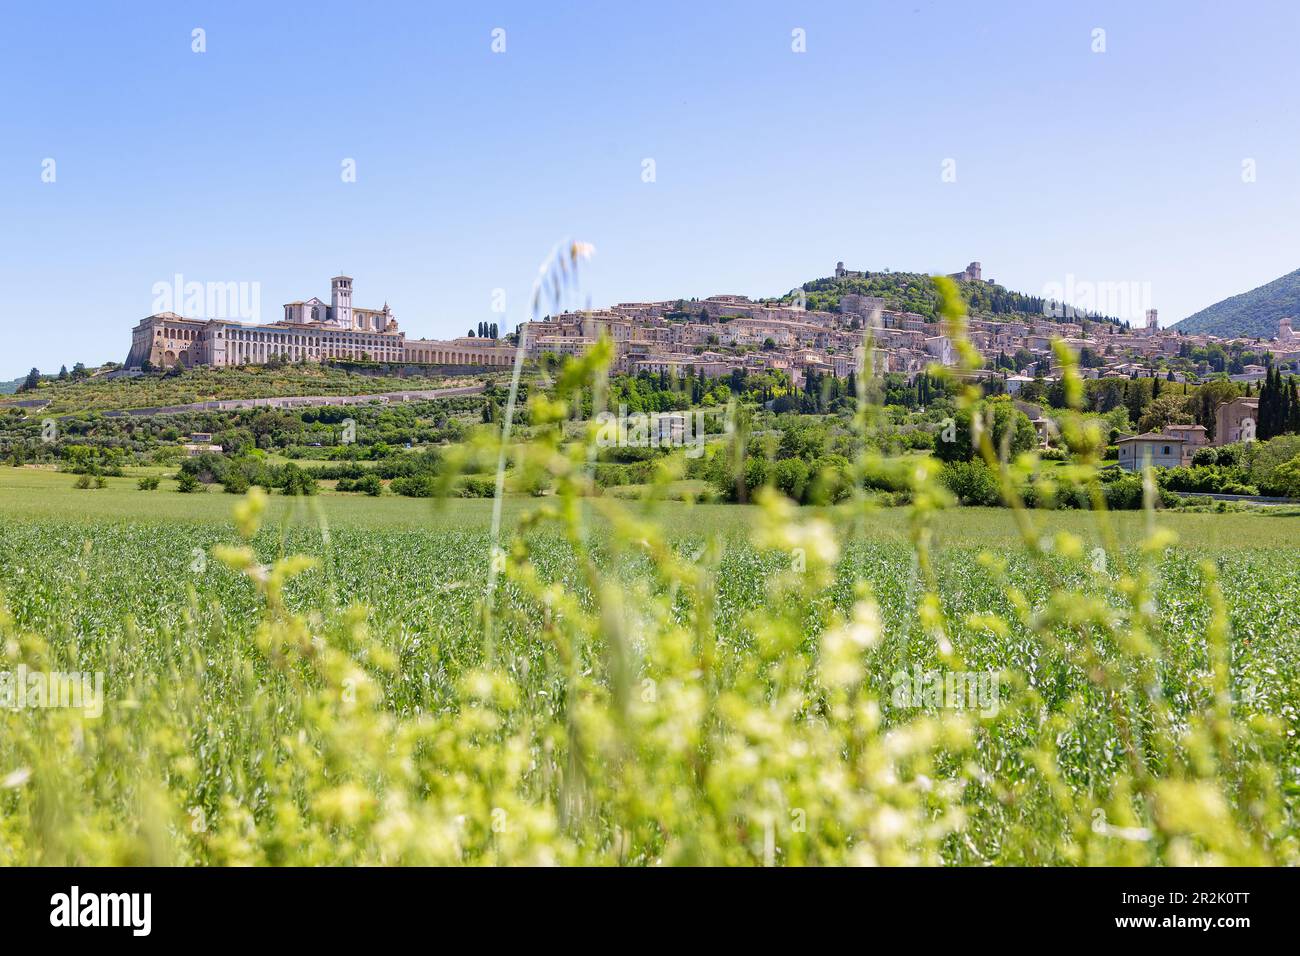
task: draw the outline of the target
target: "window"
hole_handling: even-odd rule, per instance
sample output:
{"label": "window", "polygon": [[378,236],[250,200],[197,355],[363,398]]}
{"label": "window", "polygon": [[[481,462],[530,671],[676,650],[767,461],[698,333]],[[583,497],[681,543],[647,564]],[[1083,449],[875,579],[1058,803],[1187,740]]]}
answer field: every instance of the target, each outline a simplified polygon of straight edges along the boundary
{"label": "window", "polygon": [[1163,446],[1162,454],[1166,456],[1170,454],[1170,446]]}

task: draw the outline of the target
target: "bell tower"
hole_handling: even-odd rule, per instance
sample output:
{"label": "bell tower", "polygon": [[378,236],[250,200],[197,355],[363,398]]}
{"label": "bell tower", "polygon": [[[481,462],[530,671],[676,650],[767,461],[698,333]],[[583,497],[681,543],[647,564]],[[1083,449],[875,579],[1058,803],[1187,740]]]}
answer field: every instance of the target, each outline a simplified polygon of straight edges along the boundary
{"label": "bell tower", "polygon": [[349,329],[354,328],[354,319],[352,307],[352,277],[339,275],[331,279],[331,314],[334,321]]}

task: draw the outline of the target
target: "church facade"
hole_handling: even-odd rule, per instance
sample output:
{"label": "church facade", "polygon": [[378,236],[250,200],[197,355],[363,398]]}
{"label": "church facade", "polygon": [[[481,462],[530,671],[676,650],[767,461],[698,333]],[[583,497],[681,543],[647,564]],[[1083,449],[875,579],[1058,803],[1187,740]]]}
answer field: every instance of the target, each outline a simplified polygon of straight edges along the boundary
{"label": "church facade", "polygon": [[134,327],[126,368],[140,368],[147,362],[154,367],[234,366],[275,361],[318,362],[330,359],[367,360],[384,363],[507,366],[513,361],[513,348],[499,340],[464,337],[451,340],[406,339],[386,302],[381,309],[356,308],[352,303],[352,277],[338,275],[331,280],[331,296],[329,304],[316,297],[284,304],[284,319],[273,323],[251,325],[232,320],[187,318],[168,311],[146,317]]}

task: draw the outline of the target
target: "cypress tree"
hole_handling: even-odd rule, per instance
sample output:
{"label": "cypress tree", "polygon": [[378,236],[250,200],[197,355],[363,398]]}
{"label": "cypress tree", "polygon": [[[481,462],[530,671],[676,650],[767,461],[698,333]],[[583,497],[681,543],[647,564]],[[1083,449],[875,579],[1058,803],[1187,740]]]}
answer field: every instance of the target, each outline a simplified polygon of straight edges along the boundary
{"label": "cypress tree", "polygon": [[[1259,440],[1267,440],[1270,436],[1269,431],[1271,423],[1270,418],[1271,409],[1270,398],[1271,375],[1266,375],[1266,379],[1260,384],[1257,429],[1256,433]],[[1247,388],[1250,395],[1251,383],[1248,383]]]}

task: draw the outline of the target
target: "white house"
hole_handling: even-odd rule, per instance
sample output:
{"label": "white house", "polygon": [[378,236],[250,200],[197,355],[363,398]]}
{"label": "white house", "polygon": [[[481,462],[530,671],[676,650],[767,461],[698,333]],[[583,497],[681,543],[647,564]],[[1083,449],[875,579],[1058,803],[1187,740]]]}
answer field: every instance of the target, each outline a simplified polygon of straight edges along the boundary
{"label": "white house", "polygon": [[1121,468],[1131,471],[1139,471],[1147,465],[1155,467],[1177,467],[1183,464],[1183,449],[1187,439],[1170,435],[1152,432],[1119,439],[1116,443],[1118,447],[1118,462]]}

